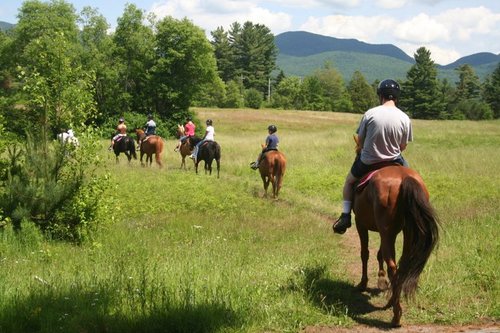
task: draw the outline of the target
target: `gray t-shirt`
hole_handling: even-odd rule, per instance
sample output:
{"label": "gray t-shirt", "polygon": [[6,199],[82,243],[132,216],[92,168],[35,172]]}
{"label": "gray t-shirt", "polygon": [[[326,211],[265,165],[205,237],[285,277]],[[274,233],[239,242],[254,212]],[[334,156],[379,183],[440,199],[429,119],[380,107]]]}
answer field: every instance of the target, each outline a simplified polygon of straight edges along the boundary
{"label": "gray t-shirt", "polygon": [[360,157],[362,162],[368,165],[381,162],[395,160],[401,153],[400,145],[404,145],[413,140],[411,122],[408,116],[397,107],[380,105],[369,110],[364,114],[357,131],[358,135],[364,142]]}

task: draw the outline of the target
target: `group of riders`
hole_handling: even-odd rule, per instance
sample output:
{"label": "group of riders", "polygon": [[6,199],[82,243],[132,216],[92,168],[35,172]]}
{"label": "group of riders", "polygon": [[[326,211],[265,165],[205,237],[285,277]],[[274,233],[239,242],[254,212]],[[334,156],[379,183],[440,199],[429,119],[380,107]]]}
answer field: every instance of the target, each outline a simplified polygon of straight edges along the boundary
{"label": "group of riders", "polygon": [[[408,166],[401,154],[405,149],[408,143],[413,141],[411,120],[396,104],[400,95],[400,86],[395,80],[387,79],[380,82],[377,89],[380,105],[366,111],[362,118],[356,131],[359,141],[360,152],[356,157],[346,178],[343,189],[343,206],[342,213],[332,226],[335,233],[343,234],[351,225],[351,213],[354,184],[367,173],[390,163]],[[253,170],[257,170],[266,152],[278,149],[279,140],[276,134],[278,128],[274,125],[268,125],[268,135],[257,159],[249,165]],[[205,142],[214,141],[215,133],[212,119],[207,119],[204,137],[196,144],[190,157],[196,162],[199,149]],[[174,150],[178,151],[181,145],[189,138],[194,136],[196,127],[189,116],[184,126],[185,132],[180,138],[178,143]],[[112,139],[110,150],[119,138],[126,135],[127,129],[124,119],[120,118],[117,128],[117,133]],[[144,127],[146,136],[155,135],[156,127],[152,115],[148,115],[148,120]]]}

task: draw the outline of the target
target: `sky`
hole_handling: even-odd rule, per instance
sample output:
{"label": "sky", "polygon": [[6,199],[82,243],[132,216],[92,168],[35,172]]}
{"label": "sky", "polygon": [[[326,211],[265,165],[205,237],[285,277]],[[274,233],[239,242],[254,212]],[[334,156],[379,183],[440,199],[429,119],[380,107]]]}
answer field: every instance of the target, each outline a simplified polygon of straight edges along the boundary
{"label": "sky", "polygon": [[[298,0],[129,0],[65,0],[73,5],[78,14],[85,5],[95,8],[107,19],[112,31],[116,26],[117,18],[123,14],[126,3],[132,3],[147,13],[153,13],[160,19],[168,15],[178,19],[187,18],[205,31],[209,38],[212,31],[221,26],[227,32],[233,22],[243,23],[247,21],[266,25],[274,35],[288,31],[304,31],[339,38],[352,38],[371,44],[394,44],[412,57],[418,48],[424,46],[431,52],[431,58],[438,64],[445,65],[465,56],[480,52],[489,52],[500,55],[500,0]],[[0,5],[0,21],[16,24],[18,11],[24,1],[18,0],[1,0]]]}

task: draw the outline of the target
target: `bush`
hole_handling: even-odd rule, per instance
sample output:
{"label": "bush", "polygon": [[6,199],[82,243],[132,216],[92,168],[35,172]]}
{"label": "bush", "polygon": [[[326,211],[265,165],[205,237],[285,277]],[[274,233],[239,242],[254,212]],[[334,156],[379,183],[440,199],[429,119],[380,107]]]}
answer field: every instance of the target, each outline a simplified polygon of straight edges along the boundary
{"label": "bush", "polygon": [[25,144],[21,146],[17,144],[9,147],[8,156],[7,176],[2,182],[1,200],[0,207],[4,215],[3,219],[11,221],[15,230],[21,230],[23,221],[33,223],[48,235],[54,238],[80,242],[91,236],[92,230],[96,229],[97,223],[111,217],[111,209],[102,193],[110,186],[106,175],[98,176],[96,171],[100,164],[97,152],[101,147],[99,141],[91,129],[79,136],[80,146],[64,145],[57,141],[49,141],[42,139],[43,135],[28,135]]}
{"label": "bush", "polygon": [[261,92],[254,88],[251,88],[245,91],[245,106],[255,109],[259,109],[261,107],[263,100],[263,96]]}

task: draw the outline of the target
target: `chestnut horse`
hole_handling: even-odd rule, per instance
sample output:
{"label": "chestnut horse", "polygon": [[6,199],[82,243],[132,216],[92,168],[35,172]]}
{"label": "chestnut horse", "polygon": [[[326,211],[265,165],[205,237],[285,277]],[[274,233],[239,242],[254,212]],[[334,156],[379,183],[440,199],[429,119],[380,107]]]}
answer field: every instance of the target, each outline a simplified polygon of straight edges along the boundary
{"label": "chestnut horse", "polygon": [[266,197],[269,183],[272,183],[273,193],[273,198],[277,198],[280,190],[282,186],[283,178],[285,173],[286,167],[286,157],[281,151],[272,150],[265,153],[259,164],[259,169],[261,177],[262,178]]}
{"label": "chestnut horse", "polygon": [[146,136],[142,129],[136,129],[137,143],[140,147],[140,157],[141,165],[145,166],[142,160],[145,153],[146,155],[146,164],[149,162],[150,167],[152,163],[152,155],[155,154],[155,158],[156,162],[160,168],[162,167],[161,156],[163,149],[164,142],[160,136],[154,135]]}
{"label": "chestnut horse", "polygon": [[[186,170],[186,161],[185,163],[186,156],[188,156],[192,154],[193,150],[191,146],[186,138],[182,143],[179,148],[179,152],[181,156],[181,167],[179,168]],[[178,124],[177,127],[177,138],[180,138],[185,135],[185,130],[183,125]]]}
{"label": "chestnut horse", "polygon": [[[355,215],[356,227],[359,236],[361,248],[362,277],[357,289],[362,291],[366,290],[368,281],[367,266],[369,255],[368,243],[369,239],[369,231],[379,232],[381,241],[377,256],[379,266],[378,279],[378,288],[387,289],[388,283],[384,269],[384,262],[386,263],[390,284],[390,298],[385,308],[392,307],[393,311],[392,326],[399,326],[402,313],[400,298],[403,292],[407,298],[414,296],[420,276],[431,254],[439,239],[438,220],[435,212],[429,201],[429,194],[421,177],[417,172],[407,167],[396,165],[389,165],[381,168],[369,174],[369,179],[361,189],[359,185],[355,191],[353,206],[353,211]],[[395,243],[397,235],[403,231],[403,243],[402,254],[397,265],[396,263]],[[357,150],[359,154],[359,142],[355,136],[358,146]]]}

